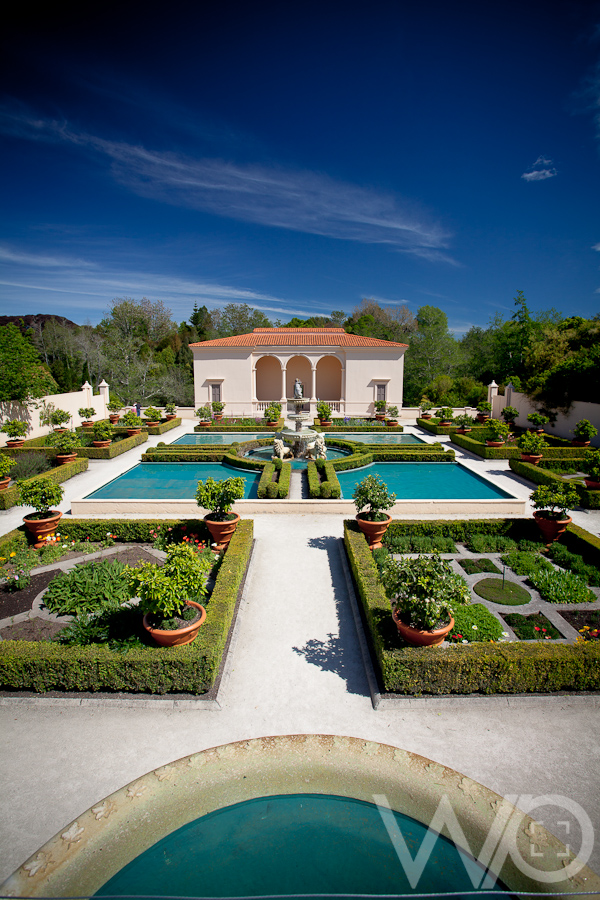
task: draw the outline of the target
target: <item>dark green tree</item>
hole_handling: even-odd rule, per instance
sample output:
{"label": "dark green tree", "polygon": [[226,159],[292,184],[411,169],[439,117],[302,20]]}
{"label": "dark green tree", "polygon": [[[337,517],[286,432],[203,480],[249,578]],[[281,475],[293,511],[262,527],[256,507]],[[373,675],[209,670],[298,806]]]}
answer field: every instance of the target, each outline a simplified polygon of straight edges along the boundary
{"label": "dark green tree", "polygon": [[58,393],[58,385],[42,363],[29,333],[25,335],[12,323],[0,327],[0,402],[19,401],[24,403],[48,394]]}

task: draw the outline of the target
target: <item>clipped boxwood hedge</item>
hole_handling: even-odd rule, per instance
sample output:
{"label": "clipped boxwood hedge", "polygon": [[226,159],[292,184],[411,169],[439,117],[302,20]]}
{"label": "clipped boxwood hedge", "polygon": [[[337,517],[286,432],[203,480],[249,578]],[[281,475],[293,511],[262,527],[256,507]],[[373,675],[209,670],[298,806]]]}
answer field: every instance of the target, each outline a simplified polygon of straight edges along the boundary
{"label": "clipped boxwood hedge", "polygon": [[[88,458],[78,457],[70,463],[58,466],[32,478],[28,479],[24,479],[25,483],[41,477],[50,479],[53,483],[58,484],[62,483],[86,470],[89,465]],[[19,489],[17,484],[13,484],[3,491],[0,491],[0,509],[10,509],[16,505],[19,495]]]}
{"label": "clipped boxwood hedge", "polygon": [[[509,459],[509,466],[515,473],[531,481],[535,484],[541,484],[554,486],[558,484],[564,484],[565,482],[561,476],[548,468],[543,468],[530,463],[527,463],[519,459]],[[600,491],[588,489],[585,485],[569,480],[569,484],[574,488],[579,497],[580,504],[583,508],[592,509],[600,509]]]}
{"label": "clipped boxwood hedge", "polygon": [[213,422],[209,427],[204,427],[197,425],[193,428],[194,432],[237,432],[241,433],[248,432],[272,432],[283,427],[284,423],[284,419],[280,418],[277,423],[274,423],[273,427],[262,424],[257,424],[253,426],[225,425],[221,422],[217,423]]}
{"label": "clipped boxwood hedge", "polygon": [[[559,691],[595,691],[600,689],[600,642],[587,642],[575,645],[539,643],[483,643],[426,648],[399,647],[396,628],[391,617],[390,605],[379,579],[377,569],[365,539],[354,520],[344,522],[344,541],[361,606],[374,665],[384,692],[404,695],[494,693],[547,693]],[[400,522],[392,525],[433,525],[437,523],[414,523]],[[466,526],[466,522],[447,522],[451,526]],[[504,527],[512,528],[511,520],[505,520]],[[578,540],[586,540],[579,528]],[[497,526],[497,521],[490,521],[490,526]]]}
{"label": "clipped boxwood hedge", "polygon": [[[461,435],[454,433],[451,440],[459,446],[485,459],[515,459],[520,460],[521,450],[514,444],[498,448],[489,447],[484,443],[468,435]],[[544,439],[548,442],[549,446],[543,450],[543,458],[570,459],[583,458],[585,448],[573,447],[570,443],[545,434]]]}
{"label": "clipped boxwood hedge", "polygon": [[211,688],[217,676],[231,626],[239,589],[250,558],[253,534],[253,520],[242,520],[234,533],[218,573],[213,593],[207,605],[207,619],[193,644],[171,648],[151,647],[134,649],[126,653],[113,652],[103,646],[69,647],[47,642],[0,641],[0,687],[5,690],[44,692],[48,691],[125,692],[158,694],[175,693],[204,694]]}

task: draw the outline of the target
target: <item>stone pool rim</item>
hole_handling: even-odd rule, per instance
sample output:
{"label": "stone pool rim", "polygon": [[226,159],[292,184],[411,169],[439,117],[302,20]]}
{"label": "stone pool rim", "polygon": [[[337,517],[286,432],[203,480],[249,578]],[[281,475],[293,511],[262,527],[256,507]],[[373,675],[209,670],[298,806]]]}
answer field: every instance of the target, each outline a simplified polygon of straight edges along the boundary
{"label": "stone pool rim", "polygon": [[[466,842],[455,841],[464,851],[479,854],[501,803],[515,816],[517,846],[523,859],[528,858],[534,821],[495,792],[451,768],[411,752],[381,743],[352,737],[300,734],[259,738],[222,745],[181,758],[149,772],[96,803],[55,835],[0,886],[2,895],[17,897],[50,897],[91,896],[128,863],[165,836],[205,814],[257,797],[304,793],[336,795],[374,803],[374,795],[385,795],[391,807],[428,826],[441,799],[447,796],[463,830]],[[528,878],[508,854],[496,874],[512,891],[600,892],[600,878],[586,866],[551,884]],[[543,827],[535,824],[536,841],[550,851],[539,860],[539,871],[561,872],[566,846]]]}

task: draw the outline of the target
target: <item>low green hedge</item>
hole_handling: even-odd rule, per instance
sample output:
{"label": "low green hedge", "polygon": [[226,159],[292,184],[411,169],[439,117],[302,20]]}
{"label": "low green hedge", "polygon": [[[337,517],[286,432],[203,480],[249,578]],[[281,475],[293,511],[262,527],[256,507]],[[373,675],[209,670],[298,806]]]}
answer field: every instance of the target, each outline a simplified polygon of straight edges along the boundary
{"label": "low green hedge", "polygon": [[[37,478],[41,477],[48,478],[55,484],[59,484],[64,482],[86,470],[89,465],[88,458],[78,457],[74,461],[56,467],[34,477]],[[0,509],[10,509],[16,505],[19,495],[19,489],[16,483],[0,492]],[[35,479],[31,478],[23,481],[31,481]]]}
{"label": "low green hedge", "polygon": [[279,472],[278,491],[278,498],[283,499],[287,498],[289,494],[290,488],[292,470],[292,466],[291,462],[284,461]]}
{"label": "low green hedge", "polygon": [[272,432],[282,428],[284,424],[284,419],[280,418],[276,424],[272,427],[264,425],[247,426],[227,425],[220,423],[214,423],[207,427],[202,427],[197,425],[193,428],[194,432],[237,432],[241,433],[248,432]]}
{"label": "low green hedge", "polygon": [[272,462],[267,462],[264,466],[263,470],[257,489],[257,495],[259,499],[265,499],[267,496],[267,490],[270,485],[278,482],[274,482],[275,466]]}
{"label": "low green hedge", "polygon": [[320,480],[320,490],[319,494],[322,499],[339,499],[341,495],[341,486],[334,469],[333,462],[320,459],[315,463],[318,476]]}
{"label": "low green hedge", "polygon": [[393,520],[388,529],[383,539],[384,545],[390,544],[394,536],[414,535],[421,536],[441,536],[450,538],[456,542],[463,543],[473,534],[503,535],[512,538],[517,541],[524,539],[537,539],[539,535],[536,523],[533,519],[513,518],[497,518],[499,519],[435,520]]}
{"label": "low green hedge", "polygon": [[384,692],[401,695],[496,693],[547,693],[561,691],[594,691],[600,689],[600,642],[587,642],[574,645],[538,643],[477,643],[447,647],[415,648],[399,646],[397,631],[392,619],[390,605],[379,579],[377,569],[365,539],[354,520],[344,522],[344,540],[363,614],[374,664]]}
{"label": "low green hedge", "polygon": [[[489,447],[484,443],[467,435],[452,434],[452,441],[459,446],[485,459],[520,459],[521,451],[515,444],[497,448]],[[551,445],[544,449],[542,454],[544,459],[556,458],[573,459],[584,457],[585,448],[574,447],[569,443],[545,434],[544,439]]]}
{"label": "low green hedge", "polygon": [[152,427],[146,426],[149,435],[160,435],[182,424],[182,419],[179,417],[168,421],[162,419],[158,426]]}
{"label": "low green hedge", "polygon": [[[558,474],[547,468],[524,462],[519,459],[509,459],[509,466],[512,471],[536,484],[553,485],[564,484],[565,480]],[[600,509],[600,491],[588,489],[585,485],[569,480],[568,482],[577,492],[581,507],[588,509]]]}
{"label": "low green hedge", "polygon": [[321,495],[321,484],[320,475],[317,469],[316,463],[313,461],[308,461],[306,470],[308,481],[309,499],[320,499]]}
{"label": "low green hedge", "polygon": [[332,461],[332,465],[336,471],[343,471],[362,467],[368,465],[373,462],[374,458],[372,453],[361,450],[353,453],[349,456]]}
{"label": "low green hedge", "polygon": [[[328,427],[321,426],[319,420],[315,418],[314,424],[319,430],[325,433],[344,433],[364,433],[379,432],[384,433],[388,432],[395,433],[400,433],[404,431],[403,425],[393,426],[383,426],[375,424],[375,419],[373,425],[356,426],[348,424],[343,425],[343,420],[335,419],[332,420],[332,425]],[[342,424],[336,424],[338,421]]]}
{"label": "low green hedge", "polygon": [[232,538],[218,573],[213,593],[207,605],[207,617],[195,641],[191,644],[172,648],[151,647],[135,649],[123,654],[111,651],[103,646],[69,647],[47,642],[0,641],[0,687],[5,690],[44,692],[48,691],[125,692],[158,694],[177,693],[203,694],[210,689],[217,676],[231,626],[239,589],[250,558],[253,532],[253,520],[241,520]]}
{"label": "low green hedge", "polygon": [[[129,437],[124,437],[120,440],[112,442],[108,448],[76,447],[74,451],[80,458],[95,459],[111,459],[140,445],[148,440],[148,432],[143,430],[140,434]],[[23,447],[13,451],[8,454],[16,459],[18,454],[33,450],[39,450],[45,452],[48,458],[52,459],[56,457],[58,451],[54,448],[46,446],[46,435],[25,442]],[[125,428],[118,433],[125,434]]]}

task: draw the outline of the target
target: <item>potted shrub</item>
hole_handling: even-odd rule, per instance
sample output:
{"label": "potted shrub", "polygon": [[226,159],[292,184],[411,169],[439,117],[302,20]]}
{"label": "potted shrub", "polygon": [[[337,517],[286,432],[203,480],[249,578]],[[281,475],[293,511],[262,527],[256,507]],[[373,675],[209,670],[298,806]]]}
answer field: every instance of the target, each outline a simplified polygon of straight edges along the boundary
{"label": "potted shrub", "polygon": [[61,432],[66,430],[62,426],[66,425],[71,420],[71,415],[68,411],[60,409],[53,409],[49,415],[49,421],[52,426],[54,426],[55,431]]}
{"label": "potted shrub", "polygon": [[453,423],[459,427],[455,431],[460,434],[465,434],[471,431],[474,423],[475,419],[467,414],[462,414],[455,417]]}
{"label": "potted shrub", "polygon": [[223,411],[225,407],[225,403],[221,401],[212,401],[211,406],[213,417],[215,421],[220,422],[223,418]]}
{"label": "potted shrub", "polygon": [[264,410],[264,418],[267,424],[271,427],[277,427],[281,414],[281,403],[277,402],[273,402]]}
{"label": "potted shrub", "polygon": [[514,423],[519,414],[518,409],[512,406],[507,406],[502,410],[501,415],[505,423],[510,427],[514,426]]}
{"label": "potted shrub", "polygon": [[382,575],[382,581],[392,605],[392,614],[400,635],[408,643],[419,646],[435,646],[441,644],[454,625],[454,606],[470,604],[470,591],[464,579],[452,570],[450,563],[443,560],[437,554],[412,558],[405,558],[399,561],[391,559],[385,565]]}
{"label": "potted shrub", "polygon": [[492,447],[500,447],[504,445],[510,433],[510,428],[508,424],[495,419],[489,419],[487,423],[487,432],[486,445]]}
{"label": "potted shrub", "polygon": [[196,494],[196,501],[199,506],[210,511],[204,518],[216,546],[215,550],[220,551],[226,548],[240,520],[240,516],[230,511],[235,501],[243,498],[244,494],[245,479],[241,477],[231,477],[227,479],[216,481],[210,477],[205,482],[199,481]]}
{"label": "potted shrub", "polygon": [[107,408],[110,414],[109,419],[112,424],[116,424],[119,420],[119,414],[123,406],[121,399],[115,396],[107,402]]}
{"label": "potted shrub", "polygon": [[22,447],[24,443],[24,438],[28,431],[28,427],[27,423],[19,420],[9,420],[3,424],[0,430],[4,433],[8,435],[9,440],[6,441],[6,447],[16,449]]}
{"label": "potted shrub", "polygon": [[160,425],[161,419],[161,410],[151,406],[146,408],[144,415],[145,416],[144,423],[147,427],[155,427]]}
{"label": "potted shrub", "polygon": [[387,408],[387,412],[386,423],[387,426],[394,427],[398,425],[397,416],[398,418],[399,411],[398,407],[392,405]]}
{"label": "potted shrub", "polygon": [[446,427],[452,425],[453,421],[453,409],[448,407],[444,407],[436,410],[436,416],[439,420],[438,425],[442,427]]}
{"label": "potted shrub", "polygon": [[0,490],[5,490],[8,486],[10,482],[10,471],[15,464],[15,460],[8,456],[2,454],[0,457]]}
{"label": "potted shrub", "polygon": [[534,464],[538,464],[542,457],[542,452],[548,445],[543,436],[534,432],[529,431],[524,433],[518,438],[517,445],[521,453],[521,460],[527,462]]}
{"label": "potted shrub", "polygon": [[133,410],[129,410],[122,418],[123,423],[127,430],[128,436],[133,436],[141,433],[141,420]]}
{"label": "potted shrub", "polygon": [[81,446],[81,438],[74,432],[66,430],[57,430],[46,437],[45,445],[52,447],[57,450],[56,461],[60,466],[78,458],[75,449]]}
{"label": "potted shrub", "polygon": [[95,411],[94,407],[84,408],[83,407],[78,409],[78,414],[84,421],[81,422],[82,427],[87,428],[92,428],[94,423],[91,421],[91,417],[95,415]]}
{"label": "potted shrub", "polygon": [[62,487],[54,482],[48,477],[40,477],[31,480],[19,482],[19,496],[16,505],[33,507],[35,512],[26,515],[23,520],[26,527],[33,536],[36,549],[40,549],[48,543],[54,533],[56,525],[62,515],[60,511],[50,508],[62,501],[64,492]]}
{"label": "potted shrub", "polygon": [[389,493],[387,486],[378,475],[368,475],[355,487],[353,498],[357,512],[356,519],[359,527],[367,539],[371,551],[382,546],[381,540],[392,520],[391,516],[383,511],[392,508],[396,500],[396,495]]}
{"label": "potted shrub", "polygon": [[536,412],[528,414],[527,419],[531,424],[530,430],[539,433],[543,433],[543,426],[549,422],[549,418],[542,414]]}
{"label": "potted shrub", "polygon": [[207,579],[212,563],[208,556],[197,552],[186,543],[168,545],[163,566],[147,562],[126,572],[132,597],[140,597],[139,610],[144,614],[143,623],[145,628],[160,646],[173,646],[191,643],[195,638],[206,617],[206,610],[198,601],[205,596]]}
{"label": "potted shrub", "polygon": [[421,400],[419,406],[421,414],[420,417],[421,418],[428,420],[432,418],[430,411],[432,409],[433,405],[429,399],[425,395]]}
{"label": "potted shrub", "polygon": [[575,446],[589,446],[592,437],[594,437],[597,433],[597,429],[592,425],[590,421],[586,419],[582,419],[577,422],[573,430],[574,438],[571,443]]}
{"label": "potted shrub", "polygon": [[317,404],[317,414],[320,421],[321,426],[327,427],[331,426],[331,406],[324,401],[319,401]]}
{"label": "potted shrub", "polygon": [[535,509],[534,518],[547,544],[552,543],[564,532],[572,520],[567,514],[567,510],[572,508],[578,504],[578,496],[572,485],[560,484],[554,485],[540,485],[532,492],[530,499]]}
{"label": "potted shrub", "polygon": [[485,423],[490,417],[492,407],[490,401],[483,401],[478,404],[477,411],[478,409],[477,420],[481,423]]}
{"label": "potted shrub", "polygon": [[375,418],[381,421],[385,420],[385,416],[387,404],[385,400],[379,400],[374,402]]}
{"label": "potted shrub", "polygon": [[109,421],[104,420],[94,423],[93,430],[93,446],[97,448],[106,448],[110,445],[114,431],[113,426]]}
{"label": "potted shrub", "polygon": [[165,416],[167,421],[173,420],[176,416],[177,407],[174,402],[170,401],[164,405],[165,411]]}
{"label": "potted shrub", "polygon": [[209,405],[205,405],[198,408],[195,413],[199,420],[199,425],[203,427],[209,427],[212,421],[211,417],[212,413],[211,407]]}
{"label": "potted shrub", "polygon": [[586,488],[593,490],[600,490],[600,451],[587,451],[581,466],[582,471],[588,476],[585,480]]}

